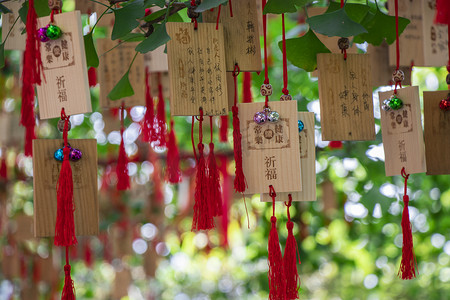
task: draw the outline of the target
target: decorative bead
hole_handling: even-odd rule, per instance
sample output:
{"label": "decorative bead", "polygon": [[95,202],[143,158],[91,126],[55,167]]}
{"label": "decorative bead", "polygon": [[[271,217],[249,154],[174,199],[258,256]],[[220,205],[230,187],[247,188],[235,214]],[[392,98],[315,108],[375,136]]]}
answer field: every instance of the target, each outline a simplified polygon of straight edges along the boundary
{"label": "decorative bead", "polygon": [[62,32],[60,28],[58,26],[54,25],[49,25],[47,29],[47,30],[46,34],[49,39],[54,40],[55,40],[61,37],[62,36]]}
{"label": "decorative bead", "polygon": [[62,6],[63,5],[62,0],[48,0],[48,5],[51,11],[52,10],[61,10]]}
{"label": "decorative bead", "polygon": [[349,40],[348,38],[342,37],[338,40],[338,45],[340,50],[348,49],[350,45]]}
{"label": "decorative bead", "polygon": [[62,162],[64,158],[63,148],[59,149],[54,152],[54,158],[58,161]]}
{"label": "decorative bead", "polygon": [[271,111],[270,107],[264,107],[263,109],[263,113],[267,114],[266,115],[271,112]]}
{"label": "decorative bead", "polygon": [[69,159],[72,161],[77,161],[81,159],[82,157],[82,151],[78,149],[72,148],[69,155]]}
{"label": "decorative bead", "polygon": [[200,18],[199,17],[200,15],[201,14],[195,11],[196,7],[188,7],[187,12],[188,17],[192,19]]}
{"label": "decorative bead", "polygon": [[450,109],[450,99],[448,98],[444,99],[442,99],[439,104],[440,108],[441,109],[445,111],[449,111]]}
{"label": "decorative bead", "polygon": [[279,113],[275,111],[271,111],[271,112],[267,114],[267,120],[272,123],[275,123],[279,121],[280,117]]}
{"label": "decorative bead", "polygon": [[400,99],[395,95],[393,95],[390,100],[389,103],[390,108],[394,110],[397,110],[403,107],[403,101]]}
{"label": "decorative bead", "polygon": [[392,78],[393,82],[400,82],[404,80],[405,76],[403,71],[401,70],[395,70],[392,75]]}
{"label": "decorative bead", "polygon": [[280,101],[286,101],[293,100],[292,96],[289,94],[284,94],[280,97]]}
{"label": "decorative bead", "polygon": [[41,27],[43,28],[39,28],[37,32],[37,35],[41,42],[46,42],[50,40],[48,36],[47,35],[47,27]]}
{"label": "decorative bead", "polygon": [[265,113],[261,112],[257,112],[254,116],[254,122],[258,124],[262,124],[266,123],[267,119],[267,115]]}
{"label": "decorative bead", "polygon": [[298,120],[298,128],[299,134],[302,130],[303,132],[304,127],[304,123],[300,120]]}
{"label": "decorative bead", "polygon": [[[59,131],[62,132],[64,131],[65,121],[65,120],[60,119],[58,122],[57,126]],[[68,125],[68,131],[72,130],[71,129],[71,123],[69,120]]]}
{"label": "decorative bead", "polygon": [[260,92],[262,96],[271,96],[273,92],[273,89],[271,84],[262,84],[261,89],[260,87]]}
{"label": "decorative bead", "polygon": [[383,101],[382,108],[385,111],[390,111],[391,109],[390,105],[389,107],[390,100],[388,99],[386,99]]}
{"label": "decorative bead", "polygon": [[447,86],[448,85],[450,85],[450,74],[447,74],[446,79]]}

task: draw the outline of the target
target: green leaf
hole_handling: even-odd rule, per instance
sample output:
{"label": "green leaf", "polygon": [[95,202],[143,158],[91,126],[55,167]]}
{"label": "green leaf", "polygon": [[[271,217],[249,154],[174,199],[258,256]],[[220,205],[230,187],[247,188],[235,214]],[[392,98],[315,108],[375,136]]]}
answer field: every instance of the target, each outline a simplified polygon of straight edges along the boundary
{"label": "green leaf", "polygon": [[0,68],[3,68],[5,65],[5,60],[4,45],[5,47],[4,43],[0,43]]}
{"label": "green leaf", "polygon": [[316,1],[314,0],[293,0],[295,5],[301,7],[302,7],[310,3]]}
{"label": "green leaf", "polygon": [[134,91],[131,85],[129,78],[129,71],[127,71],[108,95],[109,100],[118,100],[123,98],[132,96],[134,95]]}
{"label": "green leaf", "polygon": [[[388,44],[392,44],[396,40],[395,23],[395,16],[390,16],[383,13],[379,9],[371,18],[367,18],[361,23],[366,29],[368,33],[363,33],[354,38],[359,42],[364,41],[376,46],[380,46],[385,39]],[[405,18],[399,17],[399,34],[401,34],[410,22],[409,20]]]}
{"label": "green leaf", "polygon": [[[287,58],[292,64],[309,72],[314,71],[317,66],[317,57],[316,59],[318,53],[330,53],[330,50],[320,41],[312,30],[309,30],[304,36],[296,38],[288,39],[286,41],[286,46]],[[282,51],[282,41],[280,41],[278,45]]]}
{"label": "green leaf", "polygon": [[145,16],[144,20],[147,22],[153,21],[154,20],[166,14],[166,10],[164,9],[162,9],[150,14],[151,15]]}
{"label": "green leaf", "polygon": [[118,39],[124,36],[129,33],[140,24],[137,19],[144,17],[145,13],[144,4],[144,0],[135,0],[127,5],[121,8],[113,10],[115,15],[115,21],[111,37],[113,41],[114,40]]}
{"label": "green leaf", "polygon": [[122,37],[122,40],[126,42],[138,42],[142,41],[146,38],[144,33],[129,33],[128,34]]}
{"label": "green leaf", "polygon": [[145,0],[144,5],[145,8],[148,8],[152,6],[156,6],[155,5],[162,8],[165,6],[165,0]]}
{"label": "green leaf", "polygon": [[228,0],[203,0],[202,3],[195,8],[195,12],[203,12],[210,9],[217,7],[220,5],[227,3]]}
{"label": "green leaf", "polygon": [[92,34],[92,32],[91,32],[84,36],[85,51],[87,66],[97,68],[99,64],[99,60],[94,44]]}
{"label": "green leaf", "polygon": [[26,23],[26,22],[28,11],[28,1],[24,1],[26,2],[23,2],[22,6],[19,10],[19,15],[21,20],[25,25]]}
{"label": "green leaf", "polygon": [[[344,7],[347,14],[349,18],[358,23],[362,23],[361,22],[365,17],[371,8],[367,5],[351,3],[346,3]],[[340,9],[340,3],[336,2],[330,2],[330,4],[326,12],[324,13],[328,13],[336,11]]]}
{"label": "green leaf", "polygon": [[307,23],[309,24],[311,29],[318,33],[328,36],[335,36],[344,37],[355,36],[368,31],[361,25],[357,23],[350,19],[345,10],[345,8],[342,8],[336,11],[312,17],[307,19]]}
{"label": "green leaf", "polygon": [[297,1],[293,0],[281,0],[283,1],[277,0],[268,0],[265,6],[263,13],[265,14],[270,13],[275,14],[279,14],[291,12],[297,12],[297,9],[295,5],[298,0]]}
{"label": "green leaf", "polygon": [[8,8],[5,6],[1,4],[0,5],[0,13],[5,14],[13,12]]}
{"label": "green leaf", "polygon": [[34,3],[35,9],[38,16],[38,17],[42,17],[50,15],[51,12],[48,5],[48,0],[35,0]]}
{"label": "green leaf", "polygon": [[136,51],[137,51],[141,53],[148,53],[146,52],[152,51],[161,46],[165,44],[171,39],[170,37],[167,33],[165,24],[161,24],[163,25],[156,26],[154,32],[138,45],[137,44]]}
{"label": "green leaf", "polygon": [[178,12],[168,17],[168,22],[184,22],[184,21],[181,15]]}

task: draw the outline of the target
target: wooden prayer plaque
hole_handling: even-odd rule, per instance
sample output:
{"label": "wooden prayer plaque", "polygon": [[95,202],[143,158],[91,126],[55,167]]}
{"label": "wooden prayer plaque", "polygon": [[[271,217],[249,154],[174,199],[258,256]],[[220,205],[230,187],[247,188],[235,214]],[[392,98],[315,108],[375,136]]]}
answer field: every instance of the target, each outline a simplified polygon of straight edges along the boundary
{"label": "wooden prayer plaque", "polygon": [[[389,65],[389,47],[387,43],[383,42],[380,46],[374,46],[369,44],[367,49],[367,53],[370,54],[371,63],[372,71],[372,86],[375,87],[393,85],[392,74],[396,68]],[[407,85],[411,85],[411,67],[399,67],[405,74],[405,78],[402,82],[403,86]]]}
{"label": "wooden prayer plaque", "polygon": [[324,141],[345,140],[349,141],[362,140],[375,140],[375,127],[373,109],[370,56],[367,54],[349,54],[345,61],[342,54],[329,54],[321,53],[317,55],[319,75],[319,92],[322,130],[322,138]]}
{"label": "wooden prayer plaque", "polygon": [[[51,40],[45,43],[41,43],[41,56],[43,64],[43,73],[42,84],[36,87],[39,105],[39,115],[41,119],[59,118],[61,114],[61,109],[64,108],[67,115],[72,115],[92,112],[89,86],[87,74],[87,69],[81,20],[81,16],[79,11],[75,11],[54,15],[55,22],[61,29],[63,33],[61,38],[55,40]],[[50,21],[50,17],[38,18],[38,27],[45,27]]]}
{"label": "wooden prayer plaque", "polygon": [[264,193],[269,191],[269,185],[273,185],[277,193],[286,192],[297,192],[302,190],[298,126],[297,101],[269,102],[270,109],[279,113],[281,119],[276,123],[256,124],[253,120],[254,114],[263,110],[264,106],[264,102],[254,103],[244,103],[238,104],[240,123],[242,138],[242,147],[243,169],[248,186],[245,192],[247,194]]}
{"label": "wooden prayer plaque", "polygon": [[[258,25],[259,27],[256,4],[255,0],[241,0],[233,2],[232,6],[233,12],[233,17],[230,13],[230,6],[222,7],[219,22],[223,25],[224,29],[226,61],[226,71],[233,71],[237,62],[241,72],[247,71],[254,72],[262,71],[261,50]],[[202,13],[203,21],[209,23],[217,23],[218,8],[213,10],[208,10]]]}
{"label": "wooden prayer plaque", "polygon": [[[298,112],[298,119],[302,121],[305,127],[304,130],[299,133],[299,141],[300,157],[302,188],[302,192],[294,192],[290,193],[293,201],[316,201],[316,182],[315,159],[315,131],[314,112]],[[277,193],[276,201],[288,201],[288,193]],[[271,202],[272,200],[268,193],[261,194],[261,201],[266,202]]]}
{"label": "wooden prayer plaque", "polygon": [[149,72],[168,72],[168,66],[167,55],[168,54],[164,53],[165,48],[165,45],[159,47],[153,51],[144,54],[144,61],[145,67],[148,67]]}
{"label": "wooden prayer plaque", "polygon": [[201,107],[205,115],[209,116],[220,115],[226,115],[228,112],[228,100],[224,44],[223,31],[223,27],[220,23],[217,31],[216,25],[209,23],[199,23],[196,31],[192,23],[178,23],[170,22],[166,24],[167,32],[172,39],[167,43],[167,48],[170,84],[170,107],[172,116],[187,116],[198,115]]}
{"label": "wooden prayer plaque", "polygon": [[407,174],[421,173],[426,172],[425,151],[421,119],[421,113],[418,86],[403,88],[397,90],[398,96],[403,102],[403,108],[396,110],[384,111],[381,107],[383,100],[388,99],[393,95],[393,91],[379,92],[381,120],[382,137],[385,155],[385,166],[386,176],[401,175],[401,171],[404,166]]}
{"label": "wooden prayer plaque", "polygon": [[[56,219],[57,201],[57,195],[56,188],[62,163],[55,160],[53,156],[55,151],[62,147],[62,139],[35,139],[33,142],[33,165],[34,175],[33,179],[34,187],[34,219],[35,237],[54,237]],[[74,199],[75,209],[74,213],[75,227],[75,233],[77,236],[86,235],[97,235],[99,223],[99,211],[97,195],[97,144],[95,139],[78,139],[69,141],[70,146],[81,150],[83,154],[82,158],[76,162],[71,162],[74,186]]]}
{"label": "wooden prayer plaque", "polygon": [[[158,84],[160,79],[162,85],[163,91],[163,95],[165,99],[169,99],[170,95],[170,83],[169,76],[168,72],[160,72],[158,73],[150,73],[149,76],[149,82],[151,90],[151,94],[154,98],[158,97],[159,89]],[[160,76],[160,78],[157,77]]]}
{"label": "wooden prayer plaque", "polygon": [[[98,69],[98,79],[100,87],[100,106],[103,108],[121,107],[123,101],[126,107],[145,105],[145,72],[143,55],[138,54],[133,64],[129,74],[129,79],[134,91],[133,96],[117,100],[109,100],[108,95],[125,73],[126,73],[135,54],[135,48],[138,43],[124,43],[118,46],[118,41],[113,41],[109,39],[97,39],[97,48],[99,53],[104,53],[100,58],[100,63]],[[110,50],[116,46],[113,50]]]}
{"label": "wooden prayer plaque", "polygon": [[4,41],[10,29],[14,26],[9,35],[8,39],[6,41],[5,46],[5,50],[25,50],[26,40],[26,34],[22,34],[25,28],[25,25],[22,21],[19,16],[19,10],[22,6],[24,0],[14,0],[6,2],[2,4],[12,11],[7,14],[2,14],[2,42]]}
{"label": "wooden prayer plaque", "polygon": [[[445,66],[448,60],[447,31],[447,26],[434,24],[434,20],[436,12],[435,5],[435,1],[413,0],[399,0],[399,16],[407,18],[411,21],[399,38],[400,44],[400,65],[410,67],[412,63],[416,66],[433,66],[438,67]],[[389,62],[391,66],[396,66],[396,46],[394,42],[389,48]],[[388,5],[390,9],[389,14],[394,16],[394,0],[389,0]]]}
{"label": "wooden prayer plaque", "polygon": [[427,172],[428,175],[433,175],[450,174],[450,159],[448,154],[450,149],[450,112],[441,110],[439,104],[441,100],[447,98],[450,91],[436,91],[432,92],[423,92],[424,110],[424,132],[425,148]]}

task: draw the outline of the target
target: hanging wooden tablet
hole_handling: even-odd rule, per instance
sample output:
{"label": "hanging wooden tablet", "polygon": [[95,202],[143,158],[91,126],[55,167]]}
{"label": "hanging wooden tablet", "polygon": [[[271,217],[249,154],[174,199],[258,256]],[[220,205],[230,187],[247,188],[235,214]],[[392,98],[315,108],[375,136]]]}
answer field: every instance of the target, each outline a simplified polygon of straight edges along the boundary
{"label": "hanging wooden tablet", "polygon": [[[289,193],[277,193],[277,201],[287,201],[288,197],[288,194],[292,194],[292,201],[316,201],[316,190],[315,145],[315,130],[314,113],[310,112],[298,112],[298,119],[303,122],[304,129],[299,132],[300,165],[301,169],[302,191]],[[272,200],[268,193],[261,194],[261,201],[266,202],[271,202]]]}
{"label": "hanging wooden tablet", "polygon": [[[398,5],[399,16],[409,19],[411,22],[400,36],[399,40],[401,45],[400,52],[400,65],[410,67],[412,64],[416,66],[434,66],[438,67],[446,65],[448,57],[447,42],[447,26],[443,25],[434,24],[434,18],[436,13],[435,6],[435,1],[411,0],[399,0]],[[394,44],[389,47],[389,62],[391,66],[396,66],[396,46]],[[390,7],[389,14],[394,15],[394,0],[388,0],[388,7]]]}
{"label": "hanging wooden tablet", "polygon": [[103,54],[100,58],[100,63],[97,70],[98,74],[98,80],[100,87],[100,106],[103,108],[121,107],[123,100],[126,108],[140,105],[145,106],[145,72],[143,55],[138,54],[130,70],[129,79],[134,91],[134,95],[129,97],[118,100],[111,100],[107,96],[127,71],[136,52],[135,49],[138,43],[122,43],[119,47],[117,41],[113,41],[109,39],[97,39],[97,52]]}
{"label": "hanging wooden tablet", "polygon": [[176,23],[168,22],[166,26],[168,34],[172,38],[167,44],[168,64],[169,68],[171,105],[170,109],[172,116],[187,116],[198,115],[201,107],[206,116],[219,115],[224,115],[228,113],[228,101],[224,45],[223,32],[223,28],[220,23],[217,31],[215,24],[202,23],[198,24],[198,29],[194,30],[194,24],[188,23]]}
{"label": "hanging wooden tablet", "polygon": [[[403,88],[397,90],[398,96],[403,102],[403,107],[397,110],[386,111],[381,108],[381,122],[382,136],[385,155],[385,166],[386,176],[401,175],[401,171],[403,166],[408,174],[421,173],[426,172],[426,167],[424,146],[419,97],[419,91],[417,85],[411,87]],[[380,108],[383,104],[383,100],[388,99],[393,95],[393,91],[379,92]]]}
{"label": "hanging wooden tablet", "polygon": [[324,141],[347,140],[375,140],[375,127],[373,111],[370,58],[368,54],[349,54],[345,61],[343,54],[318,54],[317,59],[319,74],[319,91],[322,131],[322,138]]}
{"label": "hanging wooden tablet", "polygon": [[248,186],[244,194],[264,193],[269,190],[269,185],[273,185],[277,193],[301,191],[302,187],[300,163],[300,156],[298,128],[297,101],[278,101],[269,103],[271,111],[276,111],[279,115],[279,121],[275,123],[267,122],[263,124],[258,124],[254,122],[255,113],[263,111],[264,103],[244,103],[238,104],[242,139],[242,151],[243,169]]}
{"label": "hanging wooden tablet", "polygon": [[145,67],[148,67],[149,71],[149,72],[153,73],[154,72],[168,72],[168,64],[167,55],[168,54],[164,53],[165,48],[165,45],[159,47],[153,51],[144,54],[144,61]]}
{"label": "hanging wooden tablet", "polygon": [[[37,139],[33,141],[33,151],[34,155],[33,164],[34,178],[33,176],[34,194],[34,215],[35,237],[49,237],[54,236],[57,206],[57,198],[56,187],[60,173],[61,163],[54,158],[54,154],[56,150],[62,148],[62,140]],[[76,235],[94,235],[98,234],[99,219],[98,217],[99,213],[97,195],[97,143],[95,139],[78,139],[76,140],[69,140],[70,147],[82,150],[82,157],[79,161],[69,163],[71,164],[73,179],[73,196],[75,208],[74,215]]]}
{"label": "hanging wooden tablet", "polygon": [[7,35],[10,30],[11,30],[7,39],[5,43],[5,50],[25,50],[26,34],[22,34],[25,28],[25,24],[24,24],[19,16],[19,10],[22,6],[24,0],[14,0],[3,3],[4,6],[11,10],[11,13],[6,14],[2,14],[2,42],[4,42]]}
{"label": "hanging wooden tablet", "polygon": [[163,94],[165,98],[169,98],[170,96],[170,81],[168,72],[163,72],[159,73],[150,73],[149,75],[150,81],[151,95],[156,96],[157,96],[159,91],[158,88],[159,79],[158,76],[160,76],[160,78],[163,90]]}
{"label": "hanging wooden tablet", "polygon": [[[232,72],[237,62],[241,72],[244,71],[258,72],[262,70],[261,50],[259,35],[259,25],[256,4],[255,0],[241,0],[232,2],[232,13],[229,6],[223,6],[220,11],[219,23],[223,25],[224,31],[226,62],[226,70]],[[203,12],[203,21],[209,23],[217,23],[218,9],[216,9]]]}
{"label": "hanging wooden tablet", "polygon": [[[55,15],[55,22],[62,32],[62,36],[55,40],[51,40],[41,43],[41,55],[45,79],[40,86],[36,86],[38,98],[40,119],[47,119],[60,117],[61,108],[65,108],[66,113],[72,115],[92,112],[85,53],[84,46],[84,41],[82,33],[81,18],[79,10]],[[50,22],[50,17],[38,18],[38,29],[47,26]]]}
{"label": "hanging wooden tablet", "polygon": [[[385,86],[395,84],[392,82],[392,78],[393,68],[389,64],[389,47],[387,43],[383,42],[380,46],[374,46],[370,44],[368,45],[367,52],[370,56],[372,72],[372,86],[374,87]],[[405,76],[404,80],[402,82],[402,86],[411,85],[411,67],[400,67],[400,70],[402,70]]]}
{"label": "hanging wooden tablet", "polygon": [[450,159],[448,154],[450,147],[450,111],[445,111],[440,108],[440,104],[441,100],[446,99],[450,91],[445,91],[423,92],[424,118],[424,132],[425,148],[427,172],[428,175],[433,175],[450,174]]}

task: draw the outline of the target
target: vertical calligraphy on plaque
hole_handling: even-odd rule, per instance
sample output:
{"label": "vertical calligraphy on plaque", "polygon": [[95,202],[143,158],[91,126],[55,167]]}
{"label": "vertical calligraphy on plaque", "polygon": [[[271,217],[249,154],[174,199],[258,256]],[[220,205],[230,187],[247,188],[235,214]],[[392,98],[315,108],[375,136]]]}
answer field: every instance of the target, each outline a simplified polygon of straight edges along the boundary
{"label": "vertical calligraphy on plaque", "polygon": [[[403,166],[408,174],[421,173],[426,172],[425,151],[421,118],[421,113],[419,97],[419,91],[417,85],[411,87],[403,88],[397,90],[397,96],[403,101],[403,105],[402,109],[385,111],[380,108],[381,116],[381,121],[382,137],[385,154],[385,166],[386,176],[401,175],[401,171]],[[389,99],[392,95],[393,91],[379,92],[380,105],[385,99]]]}
{"label": "vertical calligraphy on plaque", "polygon": [[2,4],[6,7],[11,10],[11,13],[6,14],[2,14],[2,41],[4,41],[9,31],[11,30],[5,44],[5,50],[25,50],[26,38],[26,34],[21,34],[25,29],[25,25],[22,21],[19,16],[19,10],[22,6],[24,0],[13,0]]}
{"label": "vertical calligraphy on plaque", "polygon": [[448,26],[443,24],[436,24],[434,21],[436,13],[436,0],[430,0],[426,1],[422,1],[423,27],[423,42],[425,62],[425,66],[434,66],[438,67],[447,65],[448,59]]}
{"label": "vertical calligraphy on plaque", "polygon": [[108,39],[97,39],[97,48],[99,53],[105,53],[101,56],[98,70],[98,79],[100,87],[100,107],[105,108],[121,107],[123,100],[126,107],[145,105],[145,72],[143,55],[138,54],[129,72],[129,79],[134,91],[133,96],[118,100],[112,100],[108,98],[108,95],[121,78],[126,73],[135,54],[135,48],[138,43],[123,43],[118,46],[118,42]]}
{"label": "vertical calligraphy on plaque", "polygon": [[[289,193],[277,193],[277,201],[286,201],[288,198],[288,194],[292,194],[292,201],[316,201],[316,189],[315,150],[315,130],[314,113],[310,112],[298,112],[298,120],[302,121],[304,125],[304,129],[299,134],[300,165],[301,167],[301,181],[302,191]],[[272,198],[266,193],[261,194],[261,201],[266,202],[272,201]]]}
{"label": "vertical calligraphy on plaque", "polygon": [[298,128],[297,101],[289,101],[279,102],[269,102],[270,110],[277,111],[280,115],[280,120],[276,123],[256,124],[253,119],[255,113],[262,110],[264,103],[244,103],[238,104],[239,110],[239,117],[241,122],[242,148],[243,170],[247,181],[248,187],[245,192],[246,194],[263,193],[268,191],[269,185],[273,185],[277,192],[297,192],[302,190]]}
{"label": "vertical calligraphy on plaque", "polygon": [[365,54],[349,54],[345,61],[342,54],[318,54],[317,58],[319,74],[319,94],[321,114],[322,134],[322,139],[326,141],[335,140],[375,140],[375,127],[373,111],[371,68],[369,55]]}
{"label": "vertical calligraphy on plaque", "polygon": [[427,175],[433,175],[450,174],[450,158],[448,154],[450,147],[450,111],[443,111],[439,106],[441,100],[447,98],[450,91],[446,90],[445,91],[423,92],[424,118],[424,131],[425,147],[427,171]]}
{"label": "vertical calligraphy on plaque", "polygon": [[[46,42],[41,44],[41,56],[43,64],[43,71],[45,79],[40,86],[36,86],[39,106],[39,113],[40,119],[59,118],[63,107],[68,115],[87,113],[92,111],[84,46],[84,41],[82,33],[81,18],[79,10],[55,15],[55,22],[61,29],[63,33],[59,39]],[[38,18],[38,27],[45,27],[50,21],[49,17]]]}
{"label": "vertical calligraphy on plaque", "polygon": [[[34,194],[35,237],[47,237],[54,236],[55,228],[57,205],[57,194],[55,189],[57,184],[62,163],[54,159],[53,154],[55,150],[61,148],[61,140],[39,139],[33,140],[33,166],[34,174],[33,178]],[[80,149],[84,155],[79,161],[71,163],[73,177],[74,195],[74,204],[76,208],[74,212],[75,224],[75,231],[76,235],[94,235],[98,234],[99,219],[99,209],[97,195],[97,143],[95,139],[84,139],[79,140],[69,140],[69,144],[74,148]]]}
{"label": "vertical calligraphy on plaque", "polygon": [[176,23],[168,22],[166,26],[171,39],[167,44],[167,48],[170,84],[170,100],[171,115],[176,116],[184,115],[185,116],[198,115],[201,107],[205,115],[209,116],[216,115],[226,115],[228,112],[228,99],[226,75],[223,29],[220,24],[217,31],[215,24],[202,23],[198,24],[198,29],[194,29],[194,25],[189,23]]}
{"label": "vertical calligraphy on plaque", "polygon": [[[233,16],[231,16],[229,7],[222,7],[219,21],[224,27],[226,66],[227,71],[233,71],[237,62],[241,71],[253,71],[258,72],[262,70],[261,53],[260,48],[258,15],[256,13],[257,9],[255,0],[242,0],[233,2]],[[217,22],[218,8],[211,11],[206,11],[202,14],[204,22],[213,23]]]}

